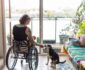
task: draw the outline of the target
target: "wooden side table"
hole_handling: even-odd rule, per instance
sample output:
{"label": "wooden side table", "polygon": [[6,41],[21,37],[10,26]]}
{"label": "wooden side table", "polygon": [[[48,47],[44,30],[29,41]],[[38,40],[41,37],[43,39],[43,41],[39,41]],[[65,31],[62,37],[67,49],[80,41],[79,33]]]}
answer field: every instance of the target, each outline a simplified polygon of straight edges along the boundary
{"label": "wooden side table", "polygon": [[80,61],[80,70],[85,70],[85,61]]}
{"label": "wooden side table", "polygon": [[68,55],[69,55],[66,49],[65,50],[65,46],[64,45],[62,49],[63,53],[64,53]]}

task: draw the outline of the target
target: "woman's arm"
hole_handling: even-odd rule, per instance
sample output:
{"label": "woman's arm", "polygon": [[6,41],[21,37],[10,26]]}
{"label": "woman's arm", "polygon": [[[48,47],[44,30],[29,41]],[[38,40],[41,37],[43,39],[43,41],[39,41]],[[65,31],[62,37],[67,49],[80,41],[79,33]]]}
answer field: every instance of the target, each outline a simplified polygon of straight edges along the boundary
{"label": "woman's arm", "polygon": [[34,45],[41,46],[39,47],[43,48],[43,45],[36,43],[33,38],[34,38],[32,35],[31,31],[28,27],[26,30],[26,34],[27,34],[30,42]]}
{"label": "woman's arm", "polygon": [[26,33],[28,37],[28,39],[32,44],[36,44],[34,40],[33,39],[31,31],[29,28],[26,28]]}

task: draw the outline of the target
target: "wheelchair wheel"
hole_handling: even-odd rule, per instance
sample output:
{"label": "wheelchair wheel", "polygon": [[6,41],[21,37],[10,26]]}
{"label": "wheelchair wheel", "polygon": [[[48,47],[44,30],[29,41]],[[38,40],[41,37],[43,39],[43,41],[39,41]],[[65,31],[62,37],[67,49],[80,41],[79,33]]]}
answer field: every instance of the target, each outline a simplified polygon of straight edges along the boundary
{"label": "wheelchair wheel", "polygon": [[36,70],[38,66],[38,53],[37,48],[33,47],[31,47],[29,51],[28,62],[29,60],[29,69],[32,70]]}
{"label": "wheelchair wheel", "polygon": [[10,47],[8,50],[6,57],[6,65],[8,69],[9,70],[13,70],[17,62],[18,54],[13,52],[13,47]]}

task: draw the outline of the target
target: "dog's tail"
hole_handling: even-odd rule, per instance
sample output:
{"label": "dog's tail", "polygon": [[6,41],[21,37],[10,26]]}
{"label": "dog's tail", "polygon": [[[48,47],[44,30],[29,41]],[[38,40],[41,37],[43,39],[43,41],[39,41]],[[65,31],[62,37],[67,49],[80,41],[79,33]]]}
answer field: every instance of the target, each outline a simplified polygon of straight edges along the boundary
{"label": "dog's tail", "polygon": [[61,62],[58,62],[62,64],[63,64],[67,61],[65,60]]}

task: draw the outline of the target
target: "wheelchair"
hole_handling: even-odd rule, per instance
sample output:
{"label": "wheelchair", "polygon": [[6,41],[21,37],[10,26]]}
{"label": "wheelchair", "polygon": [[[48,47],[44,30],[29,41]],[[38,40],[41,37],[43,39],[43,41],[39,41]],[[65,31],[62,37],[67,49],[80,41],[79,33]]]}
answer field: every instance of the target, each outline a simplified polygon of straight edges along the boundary
{"label": "wheelchair", "polygon": [[23,44],[20,44],[20,42],[16,45],[17,44],[13,42],[13,45],[9,48],[7,53],[6,56],[6,66],[8,69],[9,70],[14,70],[15,67],[17,63],[18,59],[21,59],[21,65],[23,65],[23,60],[24,58],[27,64],[28,62],[29,70],[36,70],[38,66],[38,51],[36,47],[34,46],[29,47],[31,48],[25,47],[29,44],[24,44],[26,46],[22,46]]}

